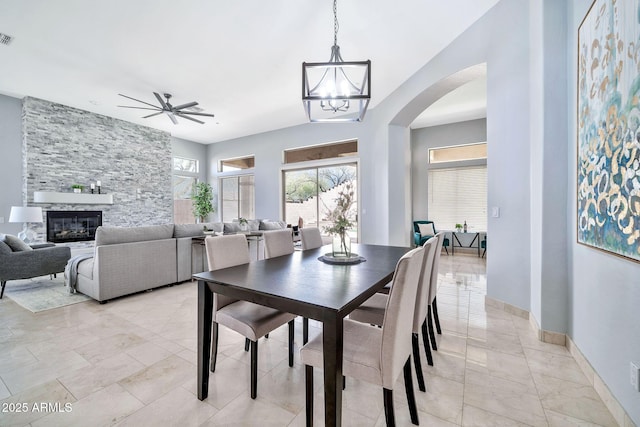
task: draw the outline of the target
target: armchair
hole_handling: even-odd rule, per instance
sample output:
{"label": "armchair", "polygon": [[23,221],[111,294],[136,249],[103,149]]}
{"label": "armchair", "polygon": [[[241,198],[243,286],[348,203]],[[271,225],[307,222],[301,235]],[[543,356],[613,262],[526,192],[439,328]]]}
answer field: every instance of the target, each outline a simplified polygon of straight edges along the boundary
{"label": "armchair", "polygon": [[34,245],[23,250],[15,250],[15,244],[11,245],[8,243],[13,239],[18,239],[14,236],[4,235],[0,237],[0,282],[1,286],[0,295],[2,299],[4,292],[7,280],[15,280],[24,279],[63,272],[67,263],[71,256],[70,248],[66,247],[49,245]]}
{"label": "armchair", "polygon": [[[427,220],[419,220],[413,221],[414,239],[414,244],[417,246],[422,246],[428,240],[437,234],[437,230],[435,229],[435,225],[433,221]],[[433,234],[428,234],[422,235],[420,231],[419,224],[433,224]],[[450,245],[450,241],[448,237],[444,237],[443,242],[443,246],[448,255],[448,246]]]}

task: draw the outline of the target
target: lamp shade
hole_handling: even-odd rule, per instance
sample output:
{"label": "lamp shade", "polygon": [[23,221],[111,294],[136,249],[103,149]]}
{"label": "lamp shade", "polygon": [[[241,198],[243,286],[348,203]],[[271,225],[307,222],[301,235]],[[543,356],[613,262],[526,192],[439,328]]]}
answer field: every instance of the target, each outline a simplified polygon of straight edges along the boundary
{"label": "lamp shade", "polygon": [[29,222],[38,223],[43,223],[43,215],[41,207],[26,207],[12,206],[9,219],[9,222],[21,222],[25,223]]}

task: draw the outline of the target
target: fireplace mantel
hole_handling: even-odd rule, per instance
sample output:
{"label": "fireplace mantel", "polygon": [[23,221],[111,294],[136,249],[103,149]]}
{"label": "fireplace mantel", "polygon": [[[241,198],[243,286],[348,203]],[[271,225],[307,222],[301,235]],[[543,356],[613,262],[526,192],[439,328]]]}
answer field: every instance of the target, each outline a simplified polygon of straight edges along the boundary
{"label": "fireplace mantel", "polygon": [[113,204],[113,194],[101,194],[62,192],[52,192],[36,191],[34,194],[34,203],[49,203],[53,204],[57,203],[62,204],[99,204],[103,205],[108,204]]}

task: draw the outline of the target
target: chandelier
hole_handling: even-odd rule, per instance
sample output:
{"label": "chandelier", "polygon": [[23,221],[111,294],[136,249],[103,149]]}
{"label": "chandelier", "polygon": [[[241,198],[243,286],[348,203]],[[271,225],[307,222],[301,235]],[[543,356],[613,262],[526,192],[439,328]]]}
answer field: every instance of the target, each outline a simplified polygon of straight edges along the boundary
{"label": "chandelier", "polygon": [[334,26],[334,41],[329,62],[313,63],[302,62],[303,88],[302,99],[306,114],[311,122],[341,122],[362,121],[366,112],[370,100],[371,72],[371,61],[344,61],[340,53],[340,49],[337,43],[337,35],[339,27],[337,16],[337,0],[333,1]]}

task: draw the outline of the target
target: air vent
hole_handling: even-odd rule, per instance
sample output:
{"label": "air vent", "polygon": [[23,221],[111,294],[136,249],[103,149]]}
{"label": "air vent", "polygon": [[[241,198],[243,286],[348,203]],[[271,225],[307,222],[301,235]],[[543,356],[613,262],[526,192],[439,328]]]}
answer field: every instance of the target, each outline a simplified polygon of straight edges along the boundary
{"label": "air vent", "polygon": [[13,39],[13,37],[6,34],[0,33],[0,45],[9,45]]}

